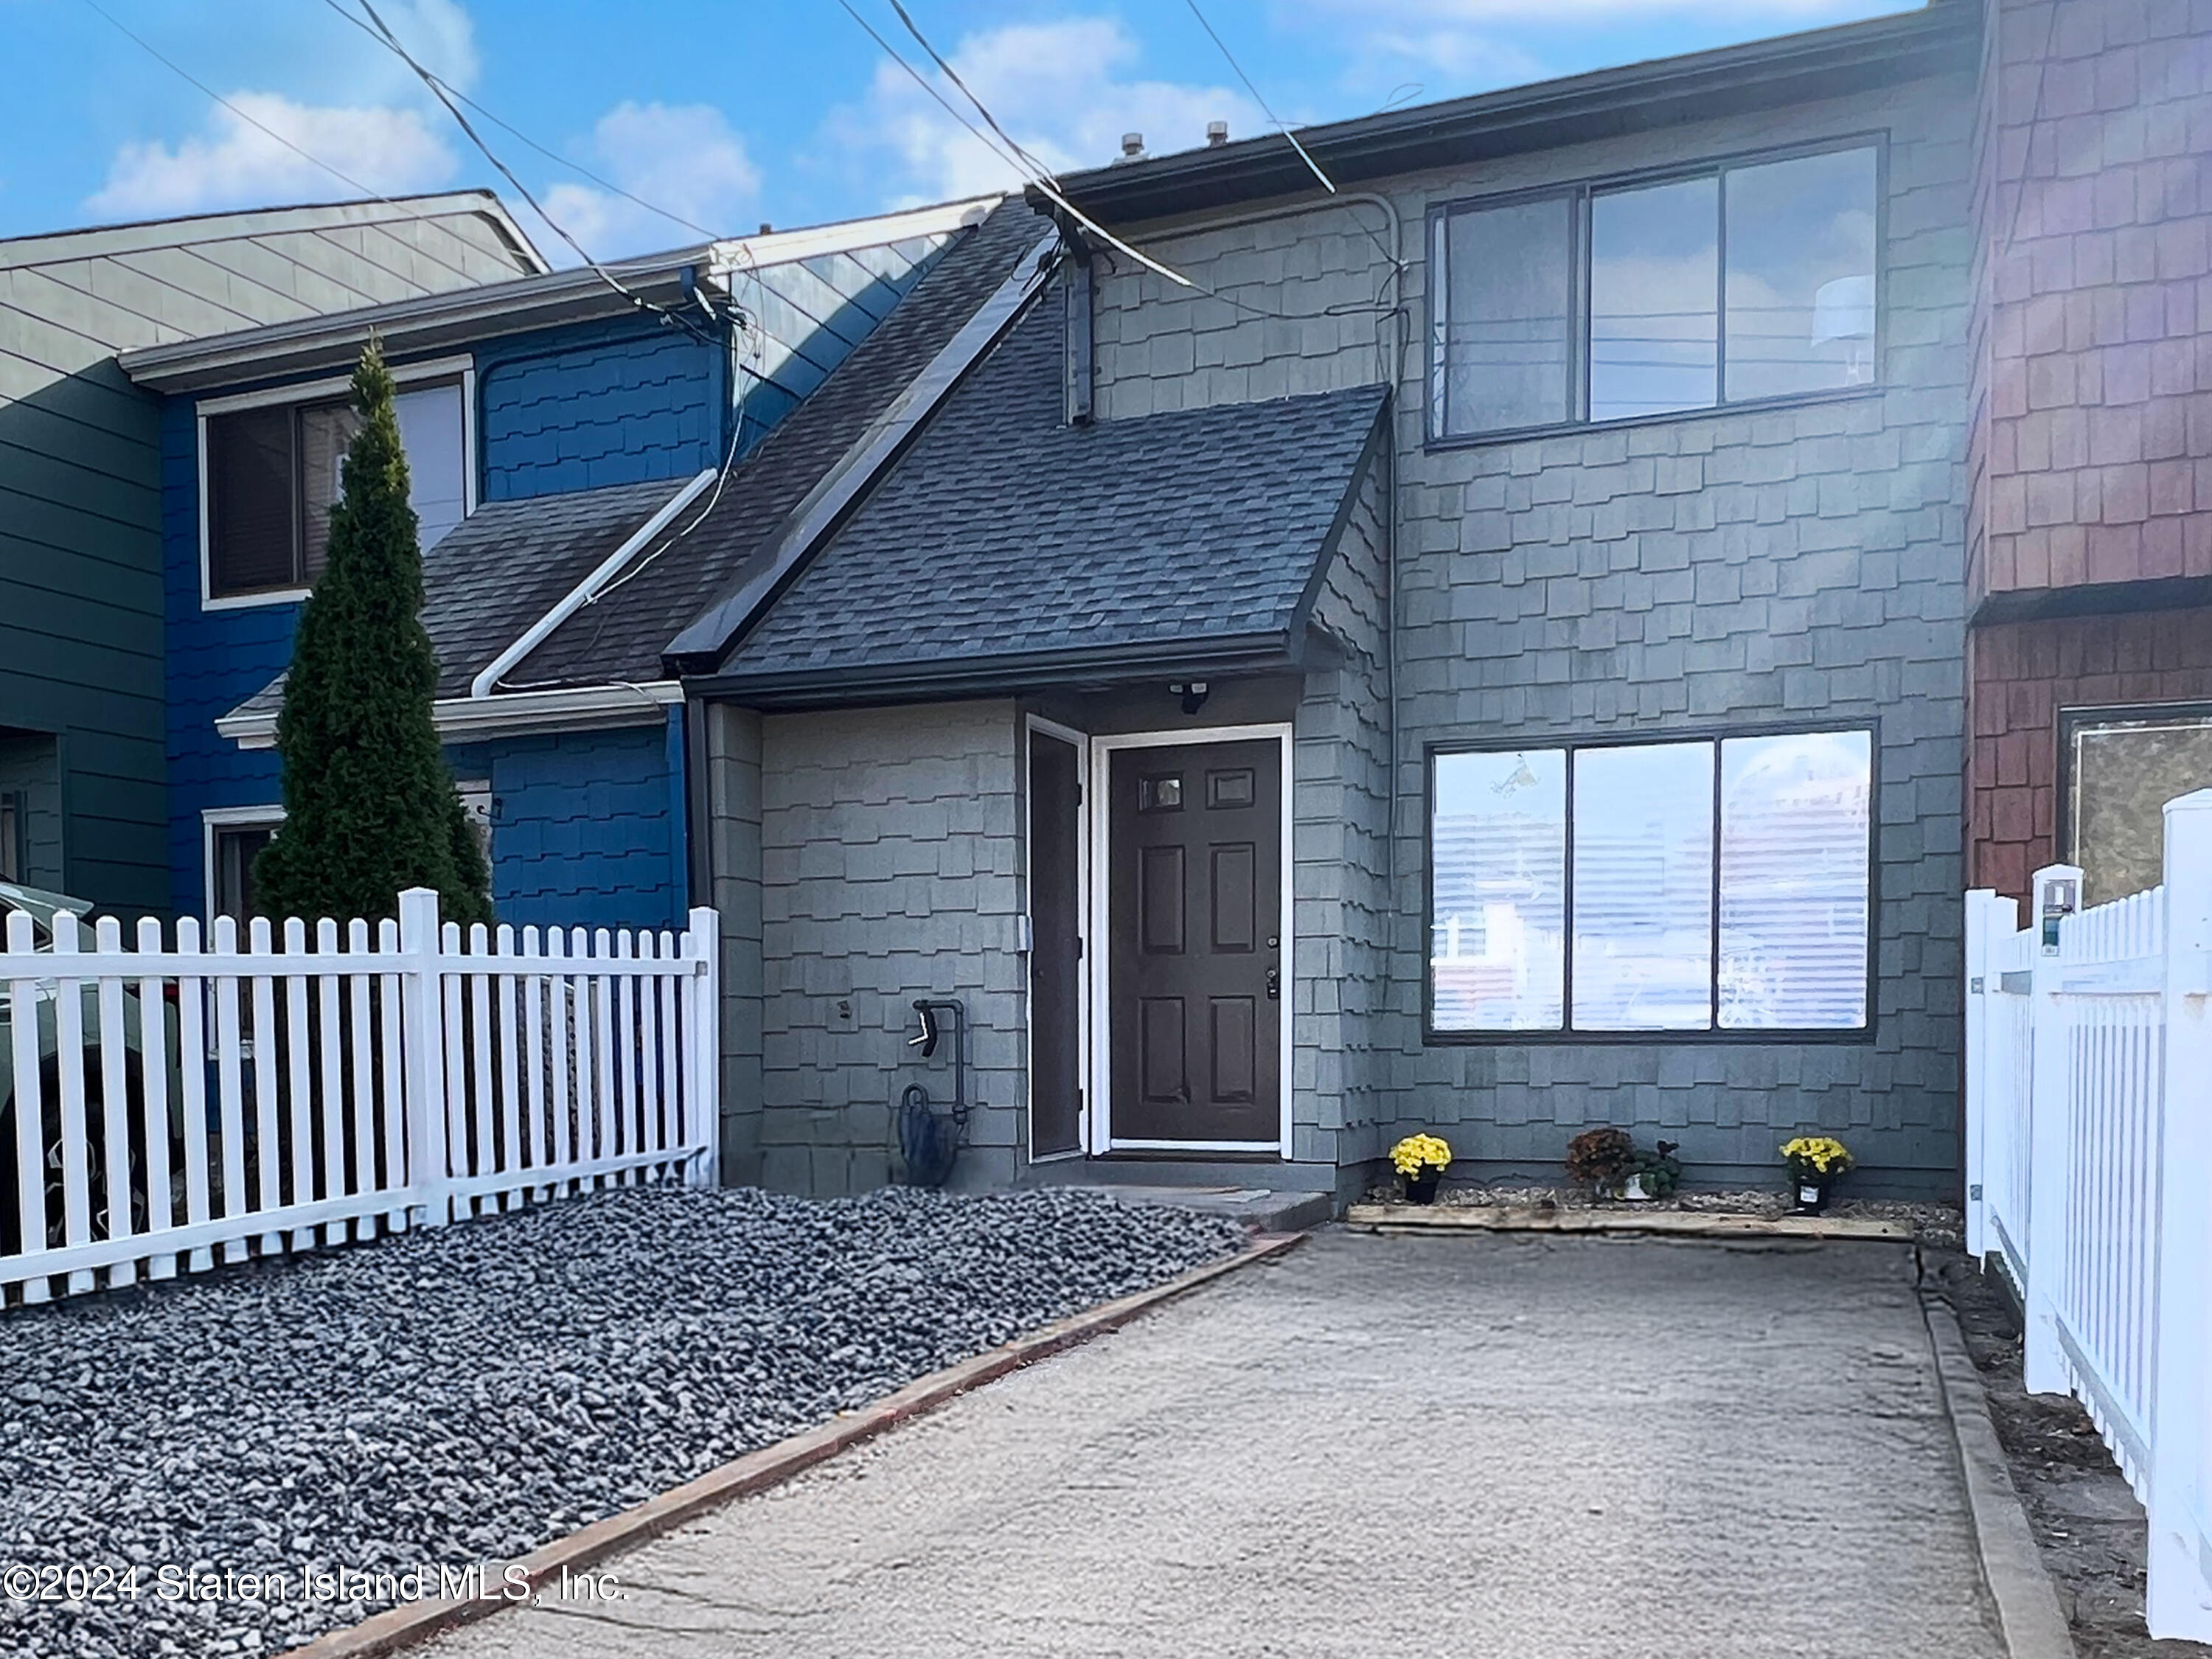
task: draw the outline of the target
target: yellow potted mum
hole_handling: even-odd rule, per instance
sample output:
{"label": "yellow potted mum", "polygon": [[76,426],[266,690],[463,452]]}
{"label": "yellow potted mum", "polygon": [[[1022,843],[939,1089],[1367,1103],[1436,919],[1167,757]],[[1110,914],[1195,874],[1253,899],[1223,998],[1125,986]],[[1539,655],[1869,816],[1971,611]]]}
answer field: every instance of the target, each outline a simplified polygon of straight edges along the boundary
{"label": "yellow potted mum", "polygon": [[1452,1158],[1451,1148],[1441,1137],[1419,1133],[1402,1139],[1393,1146],[1390,1155],[1394,1168],[1400,1177],[1406,1200],[1415,1204],[1433,1204],[1440,1179]]}
{"label": "yellow potted mum", "polygon": [[1842,1141],[1828,1136],[1796,1137],[1779,1147],[1793,1187],[1795,1213],[1818,1214],[1824,1211],[1832,1180],[1851,1168],[1855,1160]]}

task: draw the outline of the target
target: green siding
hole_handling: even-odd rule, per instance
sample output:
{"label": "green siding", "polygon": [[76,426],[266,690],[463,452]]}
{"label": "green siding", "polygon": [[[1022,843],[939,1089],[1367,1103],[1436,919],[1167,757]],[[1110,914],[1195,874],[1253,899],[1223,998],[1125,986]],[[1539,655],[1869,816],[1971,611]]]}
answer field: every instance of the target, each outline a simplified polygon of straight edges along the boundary
{"label": "green siding", "polygon": [[492,221],[451,198],[394,216],[374,207],[218,216],[173,223],[0,241],[0,790],[29,787],[8,781],[21,773],[37,787],[33,835],[40,878],[125,914],[169,910],[162,665],[163,587],[159,530],[159,403],[129,383],[112,361],[115,351],[517,276],[522,268]]}

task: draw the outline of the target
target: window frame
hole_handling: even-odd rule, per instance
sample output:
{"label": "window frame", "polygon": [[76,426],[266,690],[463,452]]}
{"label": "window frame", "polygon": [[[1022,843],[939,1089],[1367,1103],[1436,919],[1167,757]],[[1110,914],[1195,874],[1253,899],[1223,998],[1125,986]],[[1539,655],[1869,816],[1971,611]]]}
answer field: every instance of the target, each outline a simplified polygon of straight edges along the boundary
{"label": "window frame", "polygon": [[[220,842],[226,833],[261,829],[279,831],[286,819],[285,809],[280,803],[230,807],[202,809],[204,873],[202,914],[204,926],[210,931],[221,913],[216,905]],[[241,935],[246,923],[240,921]]]}
{"label": "window frame", "polygon": [[13,789],[0,791],[0,879],[17,884],[26,884],[28,860],[28,823],[29,811],[27,792]]}
{"label": "window frame", "polygon": [[2057,749],[2055,824],[2052,842],[2056,863],[2070,866],[2075,863],[2079,828],[2075,797],[2075,743],[2081,726],[2128,724],[2158,726],[2179,724],[2193,720],[2212,722],[2212,700],[2186,699],[2179,701],[2115,704],[2062,705],[2054,712],[2053,732]]}
{"label": "window frame", "polygon": [[[1431,200],[1424,223],[1423,363],[1424,447],[1429,450],[1448,449],[1868,398],[1885,392],[1888,322],[1889,143],[1884,129],[1583,177],[1566,182]],[[1860,149],[1872,149],[1875,166],[1875,378],[1863,385],[1735,400],[1726,399],[1727,172],[1735,169]],[[1705,177],[1717,179],[1715,403],[1696,408],[1595,420],[1589,418],[1590,381],[1590,204],[1596,195]],[[1434,342],[1448,294],[1448,267],[1437,258],[1440,229],[1455,214],[1565,198],[1570,202],[1568,403],[1575,412],[1568,420],[1455,434],[1449,431],[1448,386],[1439,386]]]}
{"label": "window frame", "polygon": [[[1881,914],[1880,841],[1882,738],[1879,715],[1808,721],[1772,721],[1626,733],[1534,733],[1516,739],[1438,740],[1425,745],[1422,823],[1422,1041],[1424,1047],[1623,1045],[1871,1044],[1879,1030],[1878,968]],[[1856,1027],[1723,1029],[1716,988],[1709,1028],[1590,1031],[1573,1029],[1574,751],[1701,742],[1713,744],[1712,789],[1713,854],[1711,882],[1710,983],[1717,988],[1721,927],[1722,797],[1723,769],[1718,746],[1733,739],[1857,732],[1869,735],[1869,822],[1866,852],[1865,1020]],[[1563,933],[1560,1027],[1553,1030],[1445,1030],[1437,1026],[1434,959],[1436,862],[1433,846],[1438,760],[1462,754],[1509,753],[1547,750],[1566,752],[1562,905]]]}
{"label": "window frame", "polygon": [[[331,402],[348,394],[351,377],[328,377],[258,391],[198,399],[195,409],[199,594],[202,611],[216,611],[299,603],[309,596],[310,586],[298,586],[217,593],[212,577],[210,418],[258,409],[301,406]],[[480,500],[476,370],[472,355],[459,355],[391,367],[391,374],[400,389],[416,389],[426,383],[453,382],[460,387],[465,518],[477,511]],[[295,459],[294,514],[299,513]]]}

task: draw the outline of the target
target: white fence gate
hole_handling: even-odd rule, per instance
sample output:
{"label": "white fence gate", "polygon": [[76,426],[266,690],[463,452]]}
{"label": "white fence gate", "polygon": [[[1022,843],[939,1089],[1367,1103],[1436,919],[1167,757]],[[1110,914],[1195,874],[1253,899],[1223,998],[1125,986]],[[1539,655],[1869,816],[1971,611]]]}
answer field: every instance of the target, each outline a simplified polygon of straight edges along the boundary
{"label": "white fence gate", "polygon": [[2212,1402],[2212,789],[2171,801],[2165,809],[2165,881],[2160,888],[2075,913],[2082,872],[2057,866],[2037,872],[2029,927],[2021,930],[2014,902],[1984,890],[1966,895],[1967,1244],[1976,1256],[1998,1255],[2025,1300],[2024,1382],[2033,1393],[2072,1392],[2083,1403],[2149,1515],[2147,1621],[2152,1636],[2212,1641],[2212,1443],[2206,1419]]}
{"label": "white fence gate", "polygon": [[56,917],[51,949],[37,949],[30,917],[9,914],[0,970],[0,1294],[28,1302],[270,1254],[468,1217],[596,1186],[659,1179],[714,1182],[718,1135],[717,914],[695,908],[684,933],[441,926],[434,892],[410,889],[395,921],[316,923],[252,921],[241,946],[234,922],[218,919],[204,949],[197,921],[179,921],[172,946],[149,918],[127,948],[115,919],[100,920],[88,943],[73,916]]}

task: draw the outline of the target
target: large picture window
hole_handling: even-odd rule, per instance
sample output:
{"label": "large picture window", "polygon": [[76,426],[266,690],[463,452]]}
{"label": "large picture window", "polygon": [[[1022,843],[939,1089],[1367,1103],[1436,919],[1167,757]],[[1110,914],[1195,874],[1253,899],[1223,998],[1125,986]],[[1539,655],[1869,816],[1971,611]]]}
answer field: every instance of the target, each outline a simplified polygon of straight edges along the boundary
{"label": "large picture window", "polygon": [[[349,401],[337,399],[252,406],[210,413],[204,422],[207,491],[207,596],[212,599],[295,592],[309,588],[320,574],[327,551],[330,512],[341,497],[342,463],[359,423]],[[468,457],[462,383],[452,380],[402,387],[394,403],[410,475],[410,499],[417,516],[421,545],[427,550],[463,519],[467,509]]]}
{"label": "large picture window", "polygon": [[1873,734],[1857,730],[1786,732],[1622,744],[1438,751],[1431,759],[1429,1030],[1439,1038],[1488,1035],[1852,1033],[1869,1028]]}
{"label": "large picture window", "polygon": [[1635,418],[1871,385],[1875,378],[1878,151],[1869,145],[1724,162],[1656,179],[1591,184],[1496,202],[1455,204],[1435,214],[1431,231],[1431,436],[1442,439]]}

